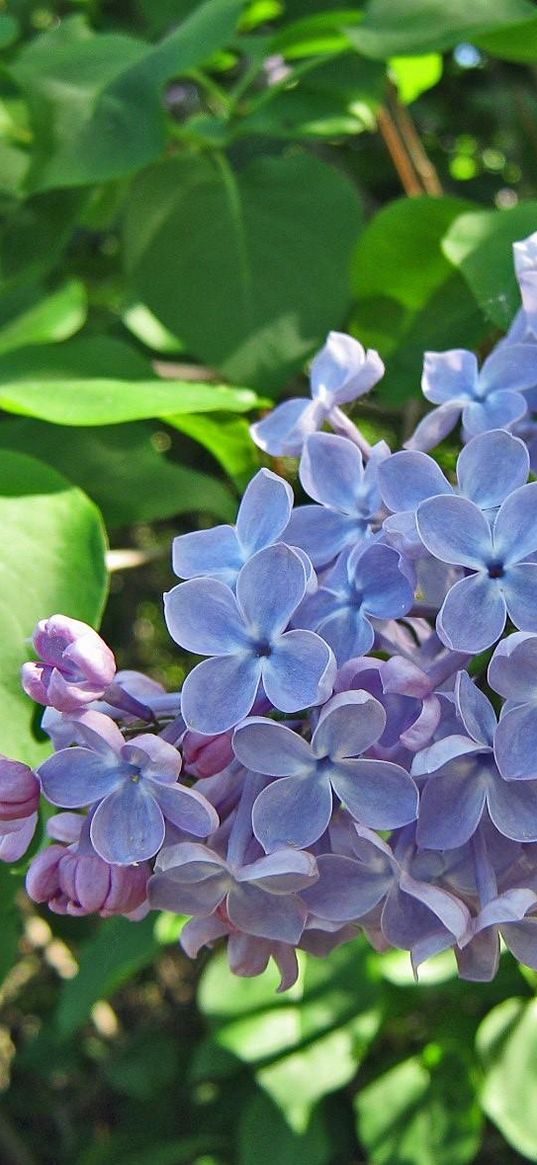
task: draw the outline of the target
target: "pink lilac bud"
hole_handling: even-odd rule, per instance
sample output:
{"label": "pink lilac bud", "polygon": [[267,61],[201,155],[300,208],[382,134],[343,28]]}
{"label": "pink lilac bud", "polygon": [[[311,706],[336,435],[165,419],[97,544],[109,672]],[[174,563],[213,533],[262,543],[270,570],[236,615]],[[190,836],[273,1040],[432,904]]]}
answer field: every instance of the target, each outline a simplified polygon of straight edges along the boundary
{"label": "pink lilac bud", "polygon": [[37,702],[67,713],[74,712],[93,700],[100,699],[113,680],[116,672],[116,665],[114,655],[98,634],[89,625],[60,614],[38,623],[32,642],[41,660],[24,664],[22,670],[22,685],[26,693]]}
{"label": "pink lilac bud", "polygon": [[28,849],[35,832],[40,794],[40,786],[36,776],[28,766],[0,755],[0,860],[7,862],[18,861]]}
{"label": "pink lilac bud", "polygon": [[[34,859],[28,871],[26,883],[27,892],[32,900],[39,903],[46,902],[54,913],[80,916],[98,912],[103,917],[132,914],[144,906],[146,899],[146,885],[151,872],[148,863],[125,867],[111,865],[100,858],[93,849],[89,837],[88,819],[79,817],[81,833],[80,840],[67,845],[53,844]],[[52,835],[67,839],[75,834],[77,814],[57,814],[58,829],[53,824],[56,819],[52,819],[49,831]]]}
{"label": "pink lilac bud", "polygon": [[182,744],[184,770],[198,779],[212,777],[222,772],[234,760],[234,753],[231,745],[232,731],[212,736],[203,735],[194,731],[187,731],[184,736]]}

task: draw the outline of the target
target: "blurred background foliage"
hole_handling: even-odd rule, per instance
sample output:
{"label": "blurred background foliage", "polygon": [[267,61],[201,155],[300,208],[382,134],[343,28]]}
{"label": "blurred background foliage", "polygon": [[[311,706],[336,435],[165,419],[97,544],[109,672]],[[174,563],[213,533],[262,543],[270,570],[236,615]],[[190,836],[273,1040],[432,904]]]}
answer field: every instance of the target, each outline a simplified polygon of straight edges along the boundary
{"label": "blurred background foliage", "polygon": [[[249,414],[306,388],[304,369],[329,329],[346,329],[386,358],[387,379],[358,411],[365,433],[397,443],[416,422],[422,350],[467,346],[485,353],[517,310],[510,244],[537,227],[537,6],[526,0],[371,0],[364,4],[332,0],[5,0],[0,5],[0,554],[1,751],[35,764],[48,748],[18,687],[18,673],[35,620],[59,610],[99,625],[112,569],[104,629],[122,666],[139,667],[174,688],[186,667],[162,626],[160,594],[170,586],[169,545],[174,532],[233,518],[240,491],[261,463],[248,435]],[[461,1165],[537,1161],[537,977],[505,955],[498,980],[488,986],[459,983],[448,955],[431,962],[415,985],[404,952],[376,956],[359,938],[323,961],[304,957],[300,984],[279,997],[273,969],[253,981],[232,978],[218,950],[193,967],[177,948],[181,920],[152,914],[142,923],[46,917],[26,902],[22,867],[0,871],[0,1162],[7,1165]]]}

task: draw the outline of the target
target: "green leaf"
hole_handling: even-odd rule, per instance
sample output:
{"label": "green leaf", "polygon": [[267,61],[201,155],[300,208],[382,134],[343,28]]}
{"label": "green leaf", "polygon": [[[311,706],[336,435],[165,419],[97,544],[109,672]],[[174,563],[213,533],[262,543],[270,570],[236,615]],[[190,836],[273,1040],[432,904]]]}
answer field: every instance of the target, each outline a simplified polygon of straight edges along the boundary
{"label": "green leaf", "polygon": [[533,232],[537,218],[537,201],[527,201],[509,209],[494,211],[479,211],[463,214],[454,221],[447,232],[442,245],[445,254],[453,265],[459,269],[476,300],[487,317],[504,330],[508,327],[520,303],[520,293],[514,272],[512,244]]}
{"label": "green leaf", "polygon": [[[304,971],[298,983],[282,997],[275,994],[278,978],[272,966],[254,980],[239,980],[229,971],[224,955],[213,958],[200,982],[199,1005],[213,1027],[213,1040],[199,1050],[194,1069],[197,1079],[215,1071],[214,1047],[254,1066],[256,1080],[277,1105],[290,1127],[301,1134],[306,1130],[314,1107],[320,1098],[340,1088],[353,1078],[360,1062],[377,1032],[381,1021],[379,985],[369,976],[365,944],[357,941],[340,948],[320,963],[309,957],[304,962]],[[222,1071],[233,1070],[233,1060],[221,1059]]]}
{"label": "green leaf", "polygon": [[0,14],[0,50],[7,48],[16,42],[20,34],[20,26],[18,20],[9,14],[4,12]]}
{"label": "green leaf", "polygon": [[99,512],[84,494],[47,465],[20,453],[4,450],[0,462],[0,507],[2,592],[0,599],[0,683],[3,711],[0,727],[0,751],[31,764],[42,758],[46,749],[30,735],[34,706],[21,690],[19,679],[21,665],[29,656],[28,642],[38,620],[59,611],[95,625],[99,622],[106,592],[105,539]]}
{"label": "green leaf", "polygon": [[19,941],[22,929],[22,919],[20,910],[14,899],[22,887],[22,879],[19,875],[15,875],[4,863],[0,862],[0,932],[2,936],[2,942],[0,946],[0,988],[15,960]]}
{"label": "green leaf", "polygon": [[149,359],[138,350],[126,342],[107,335],[82,335],[59,344],[37,344],[23,350],[18,350],[3,356],[0,362],[0,381],[72,379],[79,380],[90,374],[98,378],[112,377],[116,379],[147,380],[151,376],[152,368]]}
{"label": "green leaf", "polygon": [[[67,190],[35,195],[18,204],[6,218],[0,238],[0,271],[4,279],[17,279],[42,276],[55,265],[60,258],[70,238],[84,198],[80,191]],[[25,173],[29,156],[25,153]]]}
{"label": "green leaf", "polygon": [[304,17],[287,25],[275,35],[271,43],[270,52],[281,54],[288,59],[294,59],[343,51],[348,48],[348,39],[346,35],[346,28],[362,22],[362,13],[350,7],[346,8],[342,7],[333,11],[318,13]]}
{"label": "green leaf", "polygon": [[134,422],[125,425],[105,426],[93,429],[70,428],[67,439],[65,427],[30,419],[5,419],[0,425],[0,448],[8,448],[38,456],[84,490],[98,504],[108,528],[170,518],[183,513],[207,512],[220,521],[234,520],[236,503],[229,490],[223,483],[208,474],[178,463],[162,451],[163,428],[157,423]]}
{"label": "green leaf", "polygon": [[397,87],[400,100],[406,104],[411,104],[423,93],[435,86],[441,80],[443,69],[442,55],[435,53],[422,56],[394,57],[389,61],[389,71]]}
{"label": "green leaf", "polygon": [[0,327],[0,355],[25,346],[50,342],[57,342],[67,339],[82,327],[86,317],[87,299],[84,286],[79,280],[70,280],[57,291],[43,299],[19,316]]}
{"label": "green leaf", "polygon": [[[430,52],[444,52],[462,41],[474,41],[491,33],[509,31],[510,27],[527,24],[530,35],[537,21],[534,5],[527,0],[488,0],[474,0],[470,5],[464,0],[451,0],[449,6],[442,0],[405,0],[404,9],[391,0],[370,0],[363,22],[357,29],[349,28],[348,35],[360,53],[378,59],[407,55],[419,55]],[[501,41],[498,35],[499,52],[501,56]]]}
{"label": "green leaf", "polygon": [[399,404],[419,392],[424,350],[466,346],[471,348],[487,334],[487,325],[483,315],[461,276],[452,266],[443,249],[443,241],[451,225],[470,204],[452,197],[437,198],[424,197],[399,200],[390,204],[377,214],[362,236],[356,249],[353,264],[353,287],[357,298],[349,330],[365,344],[377,348],[387,363],[387,374],[377,391],[379,401],[385,404]]}
{"label": "green leaf", "polygon": [[537,1000],[528,1001],[512,998],[504,1001],[487,1015],[477,1032],[477,1045],[485,1070],[485,1078],[481,1095],[481,1102],[487,1115],[498,1127],[505,1138],[514,1149],[533,1161],[537,1161],[537,1115],[534,1098],[537,1085]]}
{"label": "green leaf", "polygon": [[384,98],[386,86],[386,69],[378,63],[361,59],[354,52],[346,52],[339,55],[336,60],[322,61],[306,75],[261,105],[259,109],[241,119],[236,132],[241,136],[253,133],[267,134],[278,139],[291,140],[298,138],[332,137],[347,134],[354,134],[374,129],[376,114]]}
{"label": "green leaf", "polygon": [[62,380],[38,378],[26,381],[0,382],[0,407],[8,412],[35,417],[61,425],[89,426],[115,424],[149,417],[198,412],[210,412],[222,409],[239,412],[249,411],[257,405],[258,399],[251,390],[189,381],[156,380],[137,381],[106,379],[76,379]]}
{"label": "green leaf", "polygon": [[144,921],[135,923],[121,917],[109,919],[100,929],[96,937],[86,942],[81,949],[78,975],[63,984],[56,1014],[57,1027],[62,1036],[71,1035],[85,1023],[95,1002],[101,999],[108,999],[126,982],[156,957],[159,946],[154,934],[155,917],[150,914]]}
{"label": "green leaf", "polygon": [[256,473],[260,466],[260,454],[250,435],[248,422],[241,417],[230,417],[225,414],[213,415],[202,414],[166,418],[167,423],[193,439],[210,451],[236,485],[239,490],[243,490],[252,476]]}
{"label": "green leaf", "polygon": [[508,61],[523,63],[531,63],[537,61],[537,21],[535,18],[517,25],[510,26],[509,28],[479,36],[476,41],[480,48],[490,55]]}
{"label": "green leaf", "polygon": [[355,1101],[358,1134],[367,1152],[370,1165],[465,1165],[473,1159],[480,1145],[482,1118],[475,1097],[473,1084],[466,1060],[454,1053],[444,1053],[437,1044],[425,1051],[432,1052],[429,1063],[427,1056],[405,1060],[358,1092]]}
{"label": "green leaf", "polygon": [[181,336],[190,351],[233,381],[246,382],[267,391],[278,389],[324,339],[327,331],[343,320],[348,303],[348,267],[350,252],[361,225],[361,208],[355,191],[346,178],[330,166],[302,153],[283,157],[258,159],[235,175],[224,160],[221,167],[209,159],[174,158],[147,171],[134,183],[125,228],[126,265],[136,294],[174,334]]}
{"label": "green leaf", "polygon": [[244,1109],[239,1126],[239,1148],[238,1165],[282,1165],[329,1165],[333,1162],[334,1142],[333,1131],[327,1129],[325,1121],[318,1112],[313,1113],[311,1120],[302,1134],[295,1132],[282,1117],[278,1108],[268,1097],[260,1093],[253,1098]]}
{"label": "green leaf", "polygon": [[36,151],[29,180],[32,191],[91,184],[131,173],[151,162],[162,152],[165,142],[165,121],[161,95],[165,82],[200,65],[232,37],[242,5],[240,0],[206,0],[157,46],[117,34],[105,33],[71,39],[59,27],[26,46],[11,68],[11,74],[28,98],[36,134]]}

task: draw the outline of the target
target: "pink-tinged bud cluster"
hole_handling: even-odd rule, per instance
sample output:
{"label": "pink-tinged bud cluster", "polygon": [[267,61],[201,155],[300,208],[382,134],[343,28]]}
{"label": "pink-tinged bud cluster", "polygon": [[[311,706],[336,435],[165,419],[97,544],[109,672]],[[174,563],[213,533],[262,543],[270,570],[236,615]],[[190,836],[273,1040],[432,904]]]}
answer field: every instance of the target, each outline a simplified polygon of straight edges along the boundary
{"label": "pink-tinged bud cluster", "polygon": [[192,731],[186,731],[182,743],[183,761],[185,769],[188,773],[198,779],[212,777],[222,772],[235,759],[231,741],[233,734],[232,730],[215,736],[208,736]]}
{"label": "pink-tinged bud cluster", "polygon": [[146,900],[146,888],[150,870],[147,863],[131,866],[118,866],[107,863],[96,854],[89,839],[88,819],[66,812],[49,821],[49,832],[64,841],[81,836],[69,844],[53,844],[36,856],[28,871],[26,886],[30,898],[37,903],[47,903],[52,912],[77,916],[99,913],[103,917],[118,915],[129,915],[141,908]]}
{"label": "pink-tinged bud cluster", "polygon": [[116,675],[116,663],[113,653],[103,640],[89,625],[59,614],[39,622],[32,641],[40,661],[24,663],[22,670],[22,684],[25,691],[36,702],[65,713],[75,712],[89,703],[102,697]]}
{"label": "pink-tinged bud cluster", "polygon": [[40,795],[40,786],[36,776],[29,767],[19,762],[0,756],[0,861],[18,861],[26,851],[33,837],[37,822],[37,812]]}

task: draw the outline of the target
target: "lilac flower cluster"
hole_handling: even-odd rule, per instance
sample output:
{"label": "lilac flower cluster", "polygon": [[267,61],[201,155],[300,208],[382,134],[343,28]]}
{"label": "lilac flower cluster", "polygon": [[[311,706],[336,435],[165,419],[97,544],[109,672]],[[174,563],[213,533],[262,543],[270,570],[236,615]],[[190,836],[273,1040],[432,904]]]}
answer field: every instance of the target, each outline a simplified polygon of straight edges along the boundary
{"label": "lilac flower cluster", "polygon": [[[179,581],[163,599],[170,637],[185,651],[206,657],[192,667],[181,692],[169,694],[142,674],[117,671],[112,654],[94,630],[56,615],[38,626],[34,643],[39,659],[23,668],[23,686],[31,697],[47,706],[43,723],[56,749],[35,773],[15,760],[0,759],[0,859],[18,861],[32,840],[40,795],[60,810],[46,825],[53,844],[33,857],[27,881],[29,896],[63,913],[140,916],[153,907],[188,915],[181,942],[190,955],[224,937],[235,973],[255,976],[274,958],[285,989],[297,976],[297,948],[322,956],[362,930],[377,949],[408,949],[415,968],[434,953],[453,948],[462,978],[488,981],[497,970],[501,939],[517,958],[537,969],[537,483],[528,479],[537,465],[537,234],[514,248],[523,306],[513,326],[479,370],[472,352],[426,353],[423,381],[424,397],[438,406],[421,421],[405,450],[393,453],[383,441],[372,447],[341,408],[371,389],[384,373],[380,358],[350,337],[332,332],[313,364],[311,400],[288,400],[252,428],[253,439],[269,455],[299,458],[299,482],[311,503],[296,506],[289,482],[264,467],[245,491],[235,523],[177,537],[172,560]],[[427,453],[460,420],[463,445],[452,480]]]}

